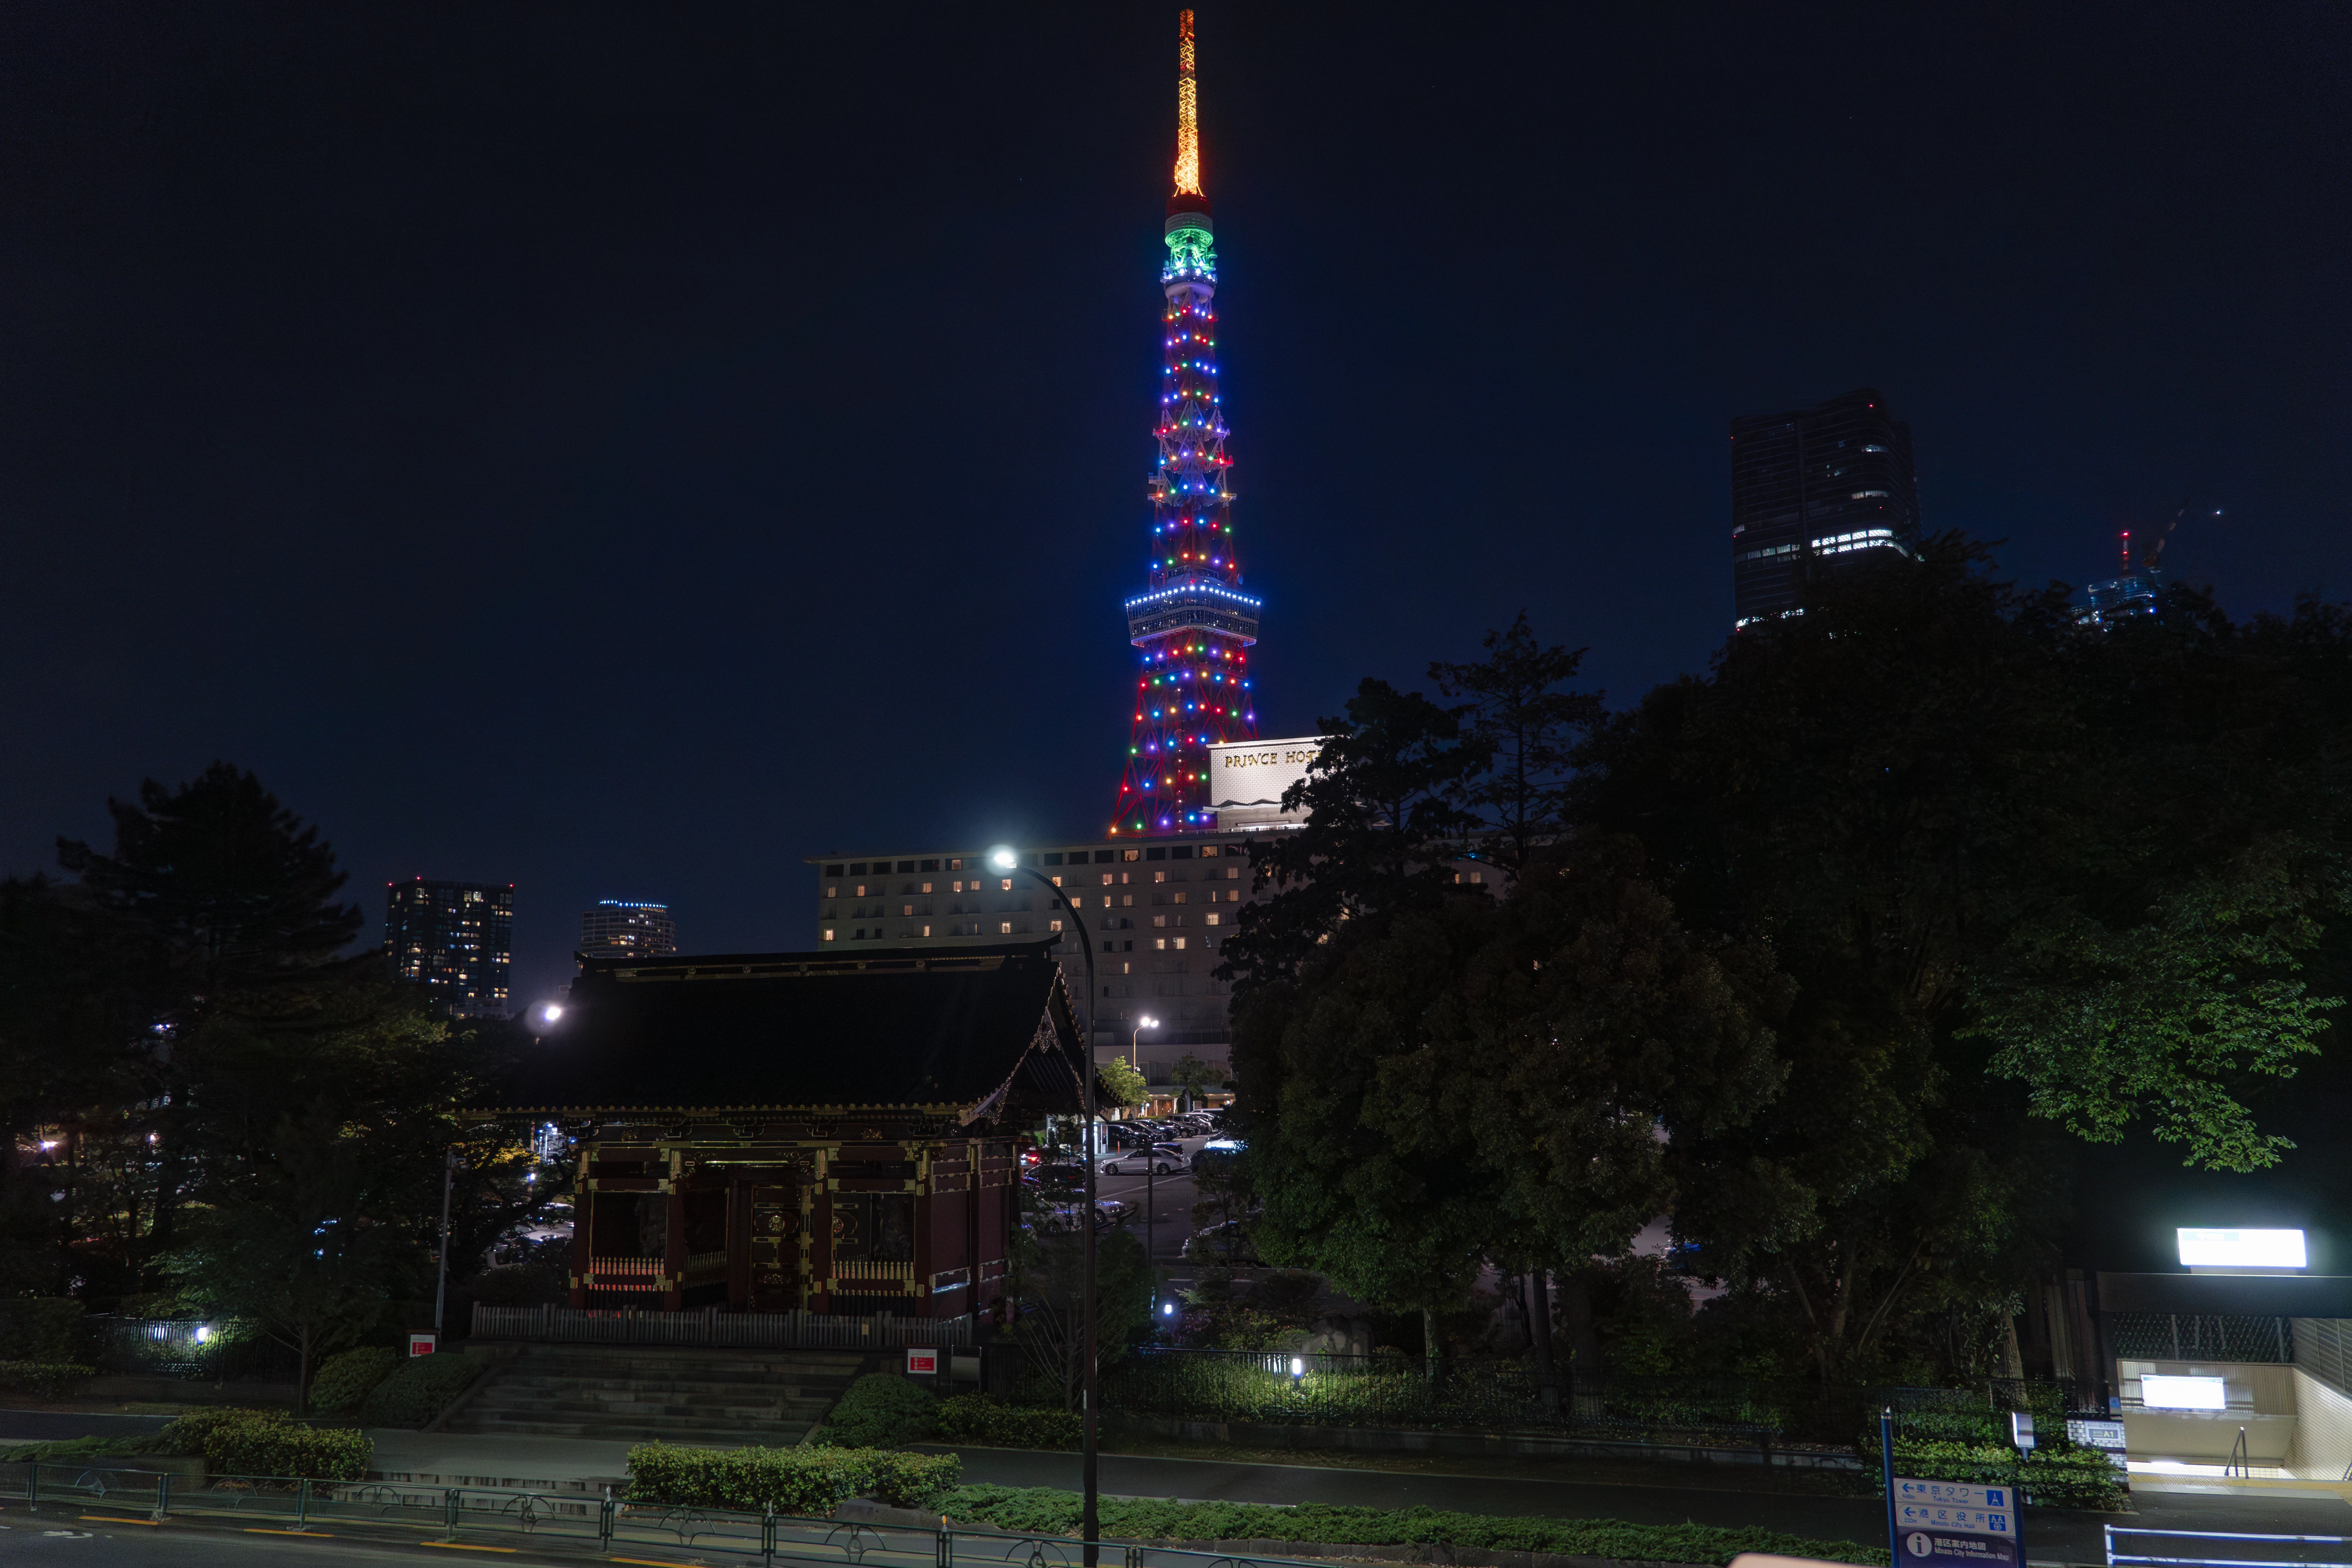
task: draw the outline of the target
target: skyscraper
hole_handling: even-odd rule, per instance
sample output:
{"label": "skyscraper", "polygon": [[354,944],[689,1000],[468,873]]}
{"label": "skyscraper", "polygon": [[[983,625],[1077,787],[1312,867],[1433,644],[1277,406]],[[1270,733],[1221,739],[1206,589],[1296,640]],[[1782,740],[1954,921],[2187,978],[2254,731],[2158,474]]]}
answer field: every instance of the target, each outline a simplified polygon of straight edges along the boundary
{"label": "skyscraper", "polygon": [[676,926],[665,904],[604,900],[581,915],[581,949],[589,956],[638,955],[650,957],[672,954],[677,951]]}
{"label": "skyscraper", "polygon": [[387,884],[387,952],[400,978],[424,987],[435,1010],[451,1017],[507,1017],[512,920],[512,886],[429,880],[420,876],[408,882]]}
{"label": "skyscraper", "polygon": [[1164,232],[1163,391],[1156,426],[1160,460],[1147,485],[1153,514],[1147,587],[1125,602],[1131,644],[1140,654],[1131,742],[1109,833],[1127,837],[1211,830],[1209,746],[1256,737],[1247,650],[1256,641],[1261,601],[1242,592],[1232,519],[1226,426],[1219,394],[1213,303],[1216,283],[1211,209],[1201,177],[1192,12],[1181,14],[1177,156]]}
{"label": "skyscraper", "polygon": [[1731,420],[1732,546],[1738,626],[1794,608],[1807,575],[1837,558],[1866,560],[1888,551],[1916,554],[1919,519],[1909,427],[1892,417],[1883,395],[1864,387],[1811,408]]}

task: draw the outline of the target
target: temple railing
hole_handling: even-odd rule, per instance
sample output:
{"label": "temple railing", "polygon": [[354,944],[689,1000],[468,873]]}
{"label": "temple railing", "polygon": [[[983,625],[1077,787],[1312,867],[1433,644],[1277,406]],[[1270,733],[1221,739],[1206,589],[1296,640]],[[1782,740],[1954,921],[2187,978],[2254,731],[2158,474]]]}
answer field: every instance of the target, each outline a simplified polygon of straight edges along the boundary
{"label": "temple railing", "polygon": [[909,1347],[967,1348],[972,1343],[972,1321],[967,1316],[930,1319],[808,1312],[731,1312],[714,1308],[698,1310],[593,1310],[558,1307],[501,1307],[475,1303],[471,1331],[476,1339],[532,1342],[792,1349],[876,1350]]}
{"label": "temple railing", "polygon": [[667,1289],[668,1279],[663,1259],[656,1258],[622,1258],[591,1257],[587,1277],[590,1289],[614,1289],[661,1290]]}

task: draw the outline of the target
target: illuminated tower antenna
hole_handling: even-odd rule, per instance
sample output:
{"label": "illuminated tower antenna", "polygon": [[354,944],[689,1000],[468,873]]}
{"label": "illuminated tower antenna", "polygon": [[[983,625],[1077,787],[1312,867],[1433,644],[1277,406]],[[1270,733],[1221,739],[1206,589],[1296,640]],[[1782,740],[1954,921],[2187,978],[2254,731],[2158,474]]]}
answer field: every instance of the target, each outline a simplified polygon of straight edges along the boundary
{"label": "illuminated tower antenna", "polygon": [[1210,202],[1201,188],[1192,12],[1180,22],[1179,146],[1164,226],[1162,391],[1157,419],[1158,463],[1146,483],[1153,516],[1145,590],[1125,601],[1131,645],[1140,653],[1130,747],[1110,830],[1121,837],[1212,831],[1209,746],[1256,738],[1249,652],[1258,633],[1261,601],[1243,591],[1233,526],[1225,422],[1219,386],[1214,300],[1217,278]]}
{"label": "illuminated tower antenna", "polygon": [[1177,153],[1173,171],[1174,192],[1180,195],[1204,195],[1201,180],[1193,13],[1187,9],[1180,14],[1180,38]]}

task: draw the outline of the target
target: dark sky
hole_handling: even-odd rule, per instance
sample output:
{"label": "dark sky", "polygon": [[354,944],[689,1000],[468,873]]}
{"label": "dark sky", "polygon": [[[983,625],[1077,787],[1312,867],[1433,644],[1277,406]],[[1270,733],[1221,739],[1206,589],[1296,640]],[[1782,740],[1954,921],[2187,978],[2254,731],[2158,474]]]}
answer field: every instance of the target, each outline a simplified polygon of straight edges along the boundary
{"label": "dark sky", "polygon": [[[802,946],[811,938],[804,853],[1091,834],[1117,789],[1130,674],[1118,601],[1139,583],[1157,375],[1157,259],[1172,136],[1175,5],[113,5],[22,0],[0,14],[0,868],[41,868],[55,834],[102,835],[104,799],[225,758],[248,766],[338,844],[373,922],[385,879],[416,873],[516,882],[519,1001],[559,984],[584,901],[667,898],[690,950]],[[1223,360],[1244,567],[1268,605],[1257,673],[1263,733],[1307,731],[1368,671],[1408,681],[1524,606],[1619,701],[1706,661],[1730,621],[1725,421],[1874,384],[1913,426],[1927,521],[2009,541],[2002,560],[2026,583],[2108,575],[2114,533],[2202,501],[2229,515],[2183,528],[2173,555],[2238,614],[2351,588],[2346,112],[2352,26],[2338,5],[1334,6],[1201,5],[1205,166],[1223,261]]]}

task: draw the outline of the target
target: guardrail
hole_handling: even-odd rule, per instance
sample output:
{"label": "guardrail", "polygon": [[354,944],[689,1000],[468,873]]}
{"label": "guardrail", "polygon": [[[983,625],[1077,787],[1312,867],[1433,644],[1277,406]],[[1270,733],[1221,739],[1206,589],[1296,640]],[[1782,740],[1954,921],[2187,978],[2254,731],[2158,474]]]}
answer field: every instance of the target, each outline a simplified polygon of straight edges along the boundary
{"label": "guardrail", "polygon": [[551,1306],[511,1308],[477,1303],[472,1310],[473,1337],[546,1342],[686,1346],[689,1347],[866,1350],[916,1347],[966,1349],[973,1343],[970,1317],[930,1319],[898,1317],[881,1313],[864,1315],[824,1314],[802,1310],[774,1313],[698,1310],[595,1310]]}
{"label": "guardrail", "polygon": [[[568,1543],[608,1554],[632,1548],[722,1555],[767,1565],[782,1560],[861,1565],[865,1568],[955,1568],[955,1564],[1012,1564],[1018,1568],[1078,1568],[1085,1548],[1076,1538],[934,1526],[757,1513],[534,1490],[221,1476],[197,1485],[158,1473],[79,1465],[0,1465],[0,1500],[24,1502],[31,1511],[88,1521],[212,1522],[265,1534],[322,1535],[369,1525],[437,1543]],[[1105,1542],[1101,1559],[1138,1568],[1327,1568],[1326,1563]]]}
{"label": "guardrail", "polygon": [[2352,1551],[2340,1551],[2333,1556],[2315,1559],[2300,1553],[2252,1558],[2239,1557],[2158,1555],[2125,1553],[2116,1550],[2118,1536],[2169,1538],[2181,1541],[2277,1542],[2294,1545],[2326,1544],[2352,1549],[2352,1537],[2157,1530],[2107,1524],[2104,1526],[2105,1562],[2109,1568],[2130,1564],[2132,1568],[2284,1568],[2288,1565],[2333,1564],[2352,1562]]}

